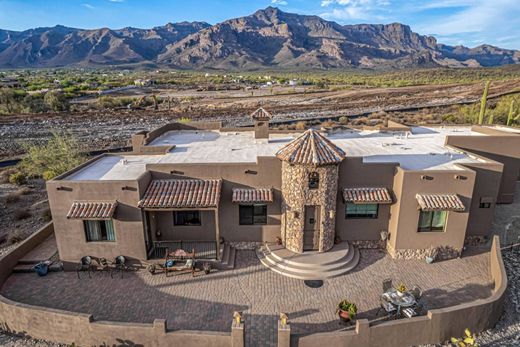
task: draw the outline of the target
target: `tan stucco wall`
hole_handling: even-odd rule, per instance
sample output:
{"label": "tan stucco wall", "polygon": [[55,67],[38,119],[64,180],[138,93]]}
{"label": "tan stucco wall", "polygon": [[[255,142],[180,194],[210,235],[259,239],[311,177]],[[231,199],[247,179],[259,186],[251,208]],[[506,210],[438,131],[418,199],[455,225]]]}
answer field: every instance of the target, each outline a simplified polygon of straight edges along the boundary
{"label": "tan stucco wall", "polygon": [[381,230],[388,230],[390,215],[390,204],[379,204],[378,218],[374,219],[345,219],[345,204],[342,195],[343,188],[368,187],[384,187],[392,191],[396,164],[371,164],[373,163],[364,164],[361,157],[350,158],[348,157],[339,166],[338,192],[337,199],[336,226],[336,231],[342,240],[379,240]]}
{"label": "tan stucco wall", "polygon": [[516,186],[516,182],[520,176],[520,135],[514,134],[497,135],[497,131],[490,132],[487,128],[477,127],[473,129],[485,133],[491,133],[487,136],[448,136],[446,140],[447,144],[493,160],[504,164],[504,168],[497,200],[498,203],[512,203]]}
{"label": "tan stucco wall", "polygon": [[[72,262],[77,263],[82,256],[89,255],[111,259],[119,255],[141,259],[146,259],[146,251],[141,211],[137,206],[140,196],[145,191],[151,176],[148,172],[137,181],[66,181],[52,180],[47,182],[47,189],[53,220],[60,259],[66,263]],[[72,204],[75,200],[118,200],[118,205],[113,219],[116,238],[116,242],[86,242],[83,224],[82,220],[67,219],[66,216]]]}
{"label": "tan stucco wall", "polygon": [[[457,250],[462,249],[466,232],[472,195],[475,179],[475,171],[468,170],[416,171],[406,171],[398,168],[394,180],[394,193],[398,201],[391,208],[391,216],[389,226],[389,238],[388,243],[389,251],[395,250],[426,249],[430,247],[442,247],[447,246]],[[420,211],[416,197],[416,193],[458,194],[467,209],[463,212],[448,212],[445,231],[441,232],[417,232]],[[465,180],[455,179],[455,175],[464,176]],[[432,180],[421,179],[421,176],[429,176]]]}

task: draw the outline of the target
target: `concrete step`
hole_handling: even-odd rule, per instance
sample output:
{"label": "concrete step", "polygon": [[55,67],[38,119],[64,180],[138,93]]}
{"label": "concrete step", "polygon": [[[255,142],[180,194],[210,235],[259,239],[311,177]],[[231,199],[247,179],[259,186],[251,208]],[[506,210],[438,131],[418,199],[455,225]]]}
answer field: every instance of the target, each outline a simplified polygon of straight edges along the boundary
{"label": "concrete step", "polygon": [[[305,280],[312,280],[332,278],[345,274],[355,268],[359,262],[360,255],[358,249],[349,244],[347,248],[343,247],[341,250],[342,257],[336,258],[335,255],[331,256],[321,256],[327,253],[313,254],[313,252],[303,253],[304,257],[299,257],[300,260],[304,259],[305,261],[299,262],[293,258],[289,260],[282,257],[276,254],[281,252],[271,252],[269,248],[264,246],[257,249],[257,255],[263,265],[276,272],[285,276]],[[313,258],[318,261],[312,265]]]}

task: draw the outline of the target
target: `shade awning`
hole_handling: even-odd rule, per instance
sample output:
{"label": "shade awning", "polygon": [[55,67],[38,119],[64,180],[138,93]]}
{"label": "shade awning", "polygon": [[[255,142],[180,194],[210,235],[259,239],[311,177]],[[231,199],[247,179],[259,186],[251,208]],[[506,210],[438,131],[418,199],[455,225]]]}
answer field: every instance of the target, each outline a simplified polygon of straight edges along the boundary
{"label": "shade awning", "polygon": [[72,205],[67,215],[67,219],[111,219],[114,213],[117,206],[117,201],[75,201]]}
{"label": "shade awning", "polygon": [[221,192],[221,185],[222,181],[218,179],[204,180],[192,179],[168,179],[164,180],[153,180],[149,185],[142,199],[137,205],[141,208],[162,209],[185,208],[217,208],[219,203]]}
{"label": "shade awning", "polygon": [[416,198],[422,211],[454,211],[461,212],[465,210],[465,206],[460,199],[457,194],[417,194]]}
{"label": "shade awning", "polygon": [[271,188],[254,188],[250,189],[240,188],[233,189],[232,200],[233,203],[265,203],[273,201],[273,193]]}
{"label": "shade awning", "polygon": [[347,188],[343,189],[343,197],[345,202],[350,202],[356,204],[371,204],[375,203],[382,204],[391,204],[393,201],[390,193],[388,189],[381,187],[362,187],[360,188]]}

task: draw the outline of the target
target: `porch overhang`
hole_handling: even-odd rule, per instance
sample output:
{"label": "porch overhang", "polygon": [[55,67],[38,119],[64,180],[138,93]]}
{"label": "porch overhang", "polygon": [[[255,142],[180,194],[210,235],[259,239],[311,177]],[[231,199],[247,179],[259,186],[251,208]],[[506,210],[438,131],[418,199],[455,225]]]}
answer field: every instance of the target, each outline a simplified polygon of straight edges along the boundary
{"label": "porch overhang", "polygon": [[75,201],[71,206],[67,215],[67,219],[94,220],[107,220],[112,218],[116,209],[117,205],[117,201]]}
{"label": "porch overhang", "polygon": [[345,202],[357,204],[390,204],[393,202],[392,197],[388,189],[383,187],[357,187],[355,188],[347,188],[343,189],[343,197]]}
{"label": "porch overhang", "polygon": [[273,192],[272,188],[233,188],[232,201],[234,203],[268,203],[273,201]]}
{"label": "porch overhang", "polygon": [[202,209],[214,210],[218,208],[221,192],[221,188],[222,180],[218,179],[205,180],[191,179],[165,179],[163,180],[153,180],[149,185],[143,197],[138,203],[138,207],[147,210],[179,210]]}
{"label": "porch overhang", "polygon": [[450,211],[461,212],[465,211],[465,207],[463,203],[457,194],[417,194],[416,196],[420,209],[424,211]]}

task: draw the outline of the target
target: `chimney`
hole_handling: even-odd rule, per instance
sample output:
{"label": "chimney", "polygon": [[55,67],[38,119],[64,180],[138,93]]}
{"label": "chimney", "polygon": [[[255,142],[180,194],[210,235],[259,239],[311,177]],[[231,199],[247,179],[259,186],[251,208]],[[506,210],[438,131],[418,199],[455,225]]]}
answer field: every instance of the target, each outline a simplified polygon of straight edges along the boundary
{"label": "chimney", "polygon": [[261,107],[255,111],[250,115],[253,120],[254,124],[255,136],[255,140],[265,141],[267,142],[269,138],[269,122],[272,117],[266,110]]}

